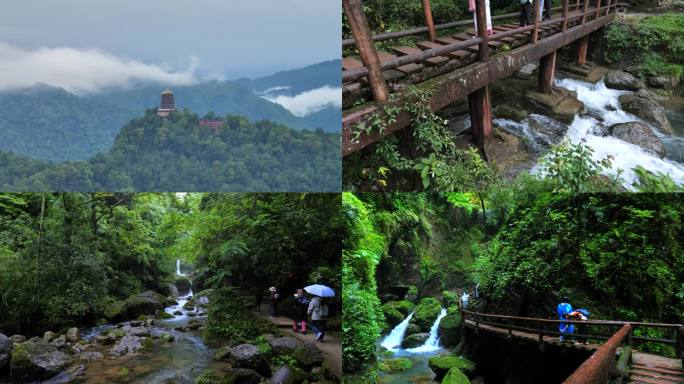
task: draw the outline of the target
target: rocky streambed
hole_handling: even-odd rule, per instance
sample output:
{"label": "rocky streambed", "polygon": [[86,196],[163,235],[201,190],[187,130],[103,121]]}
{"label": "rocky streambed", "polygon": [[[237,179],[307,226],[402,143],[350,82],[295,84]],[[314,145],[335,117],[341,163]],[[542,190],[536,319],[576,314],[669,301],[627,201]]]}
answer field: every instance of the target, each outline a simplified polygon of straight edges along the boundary
{"label": "rocky streambed", "polygon": [[[201,336],[206,325],[206,313],[212,291],[208,290],[194,295],[188,286],[185,292],[177,293],[177,297],[166,297],[155,292],[147,291],[111,305],[107,310],[108,318],[121,320],[88,329],[74,327],[58,332],[49,331],[40,337],[27,338],[21,335],[6,336],[0,333],[0,383],[189,383],[260,383],[266,380],[274,383],[337,382],[335,375],[324,361],[324,357],[315,345],[304,343],[294,338],[268,333],[259,336],[254,343],[225,343],[215,348],[207,346]],[[135,315],[135,320],[128,320]]]}
{"label": "rocky streambed", "polygon": [[[535,172],[541,159],[550,147],[565,140],[575,143],[584,142],[594,150],[593,156],[595,160],[612,157],[612,175],[620,170],[625,189],[632,189],[638,177],[633,168],[639,166],[654,174],[661,173],[668,175],[679,184],[684,184],[684,132],[680,119],[684,114],[684,102],[676,102],[682,98],[675,96],[664,96],[666,92],[648,85],[654,81],[643,82],[628,72],[604,69],[594,83],[562,72],[558,74],[552,94],[544,95],[536,92],[536,79],[533,68],[528,68],[517,75],[492,85],[492,99],[495,104],[494,113],[494,123],[498,128],[494,139],[487,149],[487,154],[505,177],[511,178],[523,172]],[[469,120],[456,115],[450,117],[455,132],[465,132],[469,127]]]}

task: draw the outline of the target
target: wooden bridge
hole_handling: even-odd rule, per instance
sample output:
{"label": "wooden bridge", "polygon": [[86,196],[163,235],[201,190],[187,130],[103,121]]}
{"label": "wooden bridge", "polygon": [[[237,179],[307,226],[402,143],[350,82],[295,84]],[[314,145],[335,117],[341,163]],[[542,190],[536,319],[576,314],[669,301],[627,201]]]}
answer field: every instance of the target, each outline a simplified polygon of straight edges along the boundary
{"label": "wooden bridge", "polygon": [[[347,156],[411,124],[411,117],[403,110],[382,130],[360,132],[354,127],[369,126],[366,122],[377,114],[381,114],[389,107],[397,107],[410,96],[405,87],[412,84],[419,89],[430,91],[430,109],[437,111],[459,99],[468,97],[474,139],[480,145],[492,136],[492,117],[489,84],[511,75],[528,63],[540,61],[539,92],[548,94],[552,90],[557,50],[577,41],[576,60],[579,66],[585,65],[590,34],[612,22],[619,5],[616,0],[571,0],[563,0],[563,6],[554,8],[551,20],[541,22],[539,0],[533,0],[533,24],[525,27],[501,22],[493,25],[493,35],[486,34],[485,0],[476,0],[477,33],[474,27],[461,34],[440,36],[437,32],[461,26],[472,25],[472,20],[451,22],[439,25],[433,24],[429,0],[422,0],[427,26],[372,36],[362,6],[362,0],[343,0],[343,5],[354,39],[343,40],[343,47],[356,47],[359,56],[345,57],[342,64],[343,94],[343,155]],[[394,47],[393,53],[377,51],[375,42],[426,34],[429,39],[417,42],[416,47]],[[492,22],[516,18],[519,13],[491,17]]]}
{"label": "wooden bridge", "polygon": [[[670,324],[593,320],[589,321],[556,320],[488,314],[461,310],[464,327],[472,328],[477,332],[488,332],[510,339],[516,338],[538,343],[538,347],[542,350],[551,344],[571,348],[582,348],[594,352],[563,384],[597,384],[608,383],[611,378],[620,377],[628,383],[651,384],[665,384],[684,383],[684,371],[681,366],[684,355],[684,324]],[[673,359],[636,351],[633,346],[642,343],[652,343],[673,346],[679,358]],[[559,323],[575,324],[579,332],[573,334],[573,338],[586,340],[592,343],[561,342],[559,338],[561,334],[558,330]],[[634,329],[659,329],[671,334],[672,338],[657,338],[634,335]]]}

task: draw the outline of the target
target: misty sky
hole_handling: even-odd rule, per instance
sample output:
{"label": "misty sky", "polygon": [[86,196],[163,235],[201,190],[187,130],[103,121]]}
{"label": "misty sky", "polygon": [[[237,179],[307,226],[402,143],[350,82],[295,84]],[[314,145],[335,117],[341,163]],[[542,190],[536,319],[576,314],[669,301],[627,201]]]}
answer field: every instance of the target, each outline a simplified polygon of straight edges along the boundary
{"label": "misty sky", "polygon": [[[0,45],[0,69],[8,70],[35,67],[49,78],[50,68],[44,60],[51,60],[57,64],[72,65],[96,57],[102,63],[93,70],[104,67],[118,72],[132,63],[138,73],[152,70],[148,65],[168,73],[192,72],[202,77],[233,78],[266,75],[279,70],[295,68],[340,57],[341,5],[339,0],[99,0],[4,0],[0,17]],[[0,82],[9,73],[0,71]]]}

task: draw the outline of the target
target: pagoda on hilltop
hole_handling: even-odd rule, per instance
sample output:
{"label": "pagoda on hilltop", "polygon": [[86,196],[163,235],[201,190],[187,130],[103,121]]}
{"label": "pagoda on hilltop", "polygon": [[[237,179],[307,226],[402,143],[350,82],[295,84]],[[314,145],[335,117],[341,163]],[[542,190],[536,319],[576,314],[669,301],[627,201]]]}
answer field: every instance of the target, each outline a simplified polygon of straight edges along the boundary
{"label": "pagoda on hilltop", "polygon": [[175,105],[174,94],[168,88],[163,92],[161,94],[161,101],[160,108],[158,108],[157,115],[161,117],[167,117],[171,112],[175,111]]}

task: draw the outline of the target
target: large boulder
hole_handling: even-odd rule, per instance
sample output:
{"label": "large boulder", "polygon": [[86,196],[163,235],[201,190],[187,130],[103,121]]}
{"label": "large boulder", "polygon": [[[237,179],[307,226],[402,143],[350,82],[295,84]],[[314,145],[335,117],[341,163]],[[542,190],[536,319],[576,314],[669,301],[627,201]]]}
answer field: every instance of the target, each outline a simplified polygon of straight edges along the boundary
{"label": "large boulder", "polygon": [[249,344],[242,344],[230,349],[228,356],[234,367],[251,369],[266,377],[271,376],[270,368],[263,354],[256,346]]}
{"label": "large boulder", "polygon": [[444,377],[441,382],[441,384],[471,384],[467,376],[457,368],[451,368],[448,372]]}
{"label": "large boulder", "polygon": [[121,338],[115,346],[111,349],[110,354],[114,357],[118,357],[130,353],[134,353],[143,348],[144,344],[144,338],[130,334],[127,334]]}
{"label": "large boulder", "polygon": [[643,82],[631,74],[623,71],[617,70],[611,70],[605,75],[604,80],[606,87],[620,90],[637,91],[645,87],[644,86]]}
{"label": "large boulder", "polygon": [[407,326],[405,333],[405,337],[411,335],[418,333],[421,333],[421,329],[420,328],[417,324],[411,323]]}
{"label": "large boulder", "polygon": [[11,354],[10,369],[10,374],[14,381],[21,382],[30,382],[44,380],[51,378],[61,372],[72,360],[68,354],[59,350],[48,342],[44,340],[37,338],[15,346]]}
{"label": "large boulder", "polygon": [[441,310],[441,303],[437,299],[430,297],[422,299],[415,309],[414,315],[412,321],[416,323],[421,329],[421,330],[425,332],[429,331],[434,322],[438,316]]}
{"label": "large boulder", "polygon": [[142,293],[130,296],[125,303],[125,311],[128,319],[135,319],[142,315],[154,315],[157,310],[164,310],[166,298],[160,294],[150,290]]}
{"label": "large boulder", "polygon": [[663,158],[666,154],[665,148],[661,140],[654,134],[652,130],[647,124],[640,122],[628,122],[626,123],[620,123],[612,125],[610,128],[611,135],[624,141],[640,146],[646,150],[654,153]]}
{"label": "large boulder", "polygon": [[413,303],[409,301],[405,300],[398,301],[390,301],[383,304],[383,308],[387,307],[392,308],[398,311],[405,317],[409,315],[413,311],[415,307]]}
{"label": "large boulder", "polygon": [[560,143],[564,137],[569,127],[566,125],[558,122],[543,115],[533,115],[528,118],[528,123],[529,129],[533,136],[536,142],[546,147],[548,147]]}
{"label": "large boulder", "polygon": [[423,332],[421,333],[416,333],[405,337],[402,342],[401,347],[404,348],[414,348],[422,345],[426,342],[429,337],[428,333]]}
{"label": "large boulder", "polygon": [[12,340],[5,335],[0,333],[0,373],[5,366],[9,363],[13,346]]}
{"label": "large boulder", "polygon": [[436,381],[438,381],[445,377],[452,368],[455,368],[462,372],[474,374],[475,367],[474,363],[464,358],[452,355],[443,355],[441,356],[436,356],[429,359],[428,364],[430,368],[436,375]]}
{"label": "large boulder", "polygon": [[411,360],[407,358],[392,358],[384,359],[378,362],[378,370],[385,372],[398,372],[406,370],[411,368],[413,364]]}
{"label": "large boulder", "polygon": [[111,303],[106,306],[104,312],[104,316],[111,321],[116,322],[126,320],[126,301],[116,301]]}
{"label": "large boulder", "polygon": [[227,371],[224,377],[221,381],[221,384],[258,384],[262,381],[262,377],[254,370],[246,368],[234,368]]}
{"label": "large boulder", "polygon": [[175,297],[179,296],[179,290],[174,284],[170,283],[169,283],[165,285],[165,292],[168,296]]}
{"label": "large boulder", "polygon": [[679,79],[675,76],[654,76],[648,78],[648,83],[651,87],[659,89],[664,89],[668,90],[673,89],[679,84]]}
{"label": "large boulder", "polygon": [[659,129],[668,133],[672,133],[672,126],[666,115],[665,109],[650,95],[642,90],[636,93],[621,95],[619,98],[622,108],[626,111],[642,119],[647,122],[652,124]]}
{"label": "large boulder", "polygon": [[179,276],[176,280],[174,284],[177,288],[180,293],[184,293],[189,291],[191,287],[191,282],[187,277],[183,276]]}
{"label": "large boulder", "polygon": [[387,323],[391,326],[395,326],[402,322],[404,318],[404,315],[396,309],[386,304],[382,306],[383,312],[385,318]]}
{"label": "large boulder", "polygon": [[72,327],[67,330],[66,335],[66,340],[72,343],[77,343],[80,339],[80,332],[78,328],[76,327]]}
{"label": "large boulder", "polygon": [[269,344],[274,352],[277,354],[290,354],[295,351],[298,347],[302,346],[303,342],[297,339],[292,337],[284,336],[269,341]]}
{"label": "large boulder", "polygon": [[449,348],[458,345],[461,340],[461,315],[456,306],[450,307],[446,316],[440,321],[439,328],[440,341],[442,345]]}
{"label": "large boulder", "polygon": [[269,383],[272,384],[300,384],[305,382],[307,378],[302,372],[293,367],[288,365],[284,365],[276,370],[275,374],[270,378]]}
{"label": "large boulder", "polygon": [[323,354],[314,344],[310,343],[305,343],[297,348],[292,354],[292,356],[297,362],[301,366],[309,369],[315,366],[321,366],[324,360]]}

